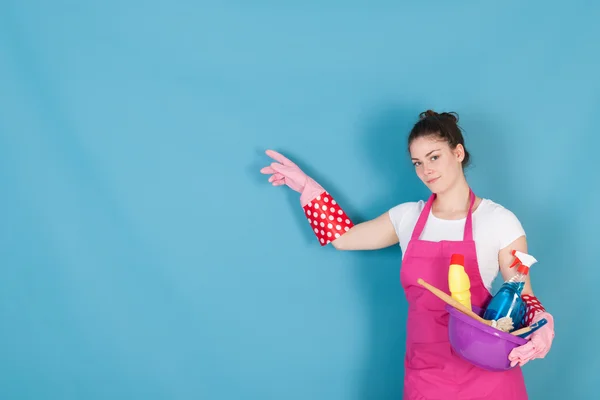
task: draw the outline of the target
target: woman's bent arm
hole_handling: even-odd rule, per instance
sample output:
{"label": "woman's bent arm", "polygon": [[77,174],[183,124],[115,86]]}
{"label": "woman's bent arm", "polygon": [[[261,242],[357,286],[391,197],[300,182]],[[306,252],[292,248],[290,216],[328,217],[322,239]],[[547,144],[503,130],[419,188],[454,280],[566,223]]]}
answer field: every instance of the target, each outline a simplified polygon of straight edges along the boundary
{"label": "woman's bent arm", "polygon": [[391,246],[398,243],[398,238],[387,211],[378,217],[355,225],[343,235],[330,243],[338,250],[375,250]]}

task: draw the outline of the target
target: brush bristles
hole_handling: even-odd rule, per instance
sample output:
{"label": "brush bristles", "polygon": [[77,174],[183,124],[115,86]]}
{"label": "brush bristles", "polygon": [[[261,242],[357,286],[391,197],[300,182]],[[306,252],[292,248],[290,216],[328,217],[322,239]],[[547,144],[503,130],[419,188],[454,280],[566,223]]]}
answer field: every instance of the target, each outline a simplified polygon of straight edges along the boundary
{"label": "brush bristles", "polygon": [[492,322],[492,327],[494,327],[504,332],[508,332],[512,331],[514,327],[512,319],[509,317],[503,317],[499,319]]}

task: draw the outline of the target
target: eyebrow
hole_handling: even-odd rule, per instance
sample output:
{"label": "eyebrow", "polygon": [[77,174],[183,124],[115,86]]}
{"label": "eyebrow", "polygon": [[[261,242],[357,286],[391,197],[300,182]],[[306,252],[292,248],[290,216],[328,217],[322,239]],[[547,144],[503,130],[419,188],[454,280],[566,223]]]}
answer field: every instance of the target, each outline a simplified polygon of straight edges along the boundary
{"label": "eyebrow", "polygon": [[[427,157],[433,153],[433,152],[441,150],[442,149],[435,149],[431,151],[424,156]],[[413,158],[415,157],[411,158],[411,160],[418,160],[418,158]]]}

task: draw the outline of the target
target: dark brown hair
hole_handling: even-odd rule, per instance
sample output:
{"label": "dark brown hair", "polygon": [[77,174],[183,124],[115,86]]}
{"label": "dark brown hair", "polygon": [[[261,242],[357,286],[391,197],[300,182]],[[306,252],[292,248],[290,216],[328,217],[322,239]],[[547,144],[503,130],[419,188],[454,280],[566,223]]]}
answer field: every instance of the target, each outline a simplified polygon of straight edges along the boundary
{"label": "dark brown hair", "polygon": [[459,143],[463,146],[465,155],[462,164],[463,168],[469,165],[470,159],[470,155],[465,146],[462,131],[458,124],[459,117],[457,113],[453,112],[446,112],[438,113],[432,110],[428,110],[419,114],[419,121],[413,127],[408,138],[409,147],[413,140],[422,137],[433,135],[447,141],[451,149],[455,149]]}

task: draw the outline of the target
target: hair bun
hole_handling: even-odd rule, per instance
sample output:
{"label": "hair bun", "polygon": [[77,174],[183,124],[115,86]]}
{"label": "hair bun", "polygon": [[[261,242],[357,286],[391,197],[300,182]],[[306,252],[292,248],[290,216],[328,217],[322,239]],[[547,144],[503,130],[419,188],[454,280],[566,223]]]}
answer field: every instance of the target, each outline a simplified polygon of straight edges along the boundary
{"label": "hair bun", "polygon": [[443,119],[448,119],[454,123],[458,123],[459,117],[458,119],[458,114],[454,112],[446,112],[438,113],[430,109],[429,110],[422,112],[419,117],[421,120],[426,118],[433,117]]}
{"label": "hair bun", "polygon": [[445,112],[441,114],[442,117],[450,119],[452,122],[457,123],[458,123],[459,117],[458,119],[458,114],[454,112]]}
{"label": "hair bun", "polygon": [[427,110],[425,113],[426,116],[438,116],[440,115],[436,112],[432,110]]}
{"label": "hair bun", "polygon": [[429,117],[436,117],[440,115],[438,113],[434,111],[429,109],[429,110],[422,112],[419,117],[422,119]]}

